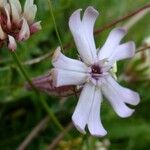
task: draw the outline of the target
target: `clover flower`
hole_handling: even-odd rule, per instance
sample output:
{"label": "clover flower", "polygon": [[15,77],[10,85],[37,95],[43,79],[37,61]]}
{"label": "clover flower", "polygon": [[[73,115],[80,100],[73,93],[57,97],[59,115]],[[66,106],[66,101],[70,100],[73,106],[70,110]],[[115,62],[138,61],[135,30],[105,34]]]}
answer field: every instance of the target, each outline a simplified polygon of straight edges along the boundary
{"label": "clover flower", "polygon": [[82,85],[83,87],[82,91],[80,95],[79,100],[72,117],[73,122],[77,129],[82,133],[86,133],[85,129],[86,124],[92,136],[103,136],[107,134],[101,122],[100,115],[100,110],[102,99],[103,94],[108,100],[117,114],[123,118],[131,116],[134,110],[130,108],[125,104],[137,105],[140,100],[138,93],[126,88],[119,85],[114,78],[112,74],[112,70],[114,63],[120,60],[133,57],[135,53],[135,46],[134,42],[128,42],[120,45],[120,42],[127,32],[120,28],[116,28],[111,31],[104,45],[100,48],[96,48],[93,35],[93,30],[95,22],[99,14],[93,7],[89,7],[85,10],[82,21],[80,17],[81,9],[76,10],[71,16],[69,20],[69,26],[73,36],[76,45],[82,61],[69,58],[62,54],[60,48],[56,50],[52,61],[54,68],[52,72],[55,87],[70,85]]}
{"label": "clover flower", "polygon": [[24,7],[24,11],[22,11],[22,8],[20,3],[19,0],[0,0],[0,46],[1,46],[6,42],[9,49],[13,51],[16,50],[17,46],[16,41],[24,41],[28,39],[32,34],[40,30],[41,28],[40,21],[38,22],[34,22],[35,17],[37,10],[37,6],[34,4],[33,3],[34,0],[26,0]]}

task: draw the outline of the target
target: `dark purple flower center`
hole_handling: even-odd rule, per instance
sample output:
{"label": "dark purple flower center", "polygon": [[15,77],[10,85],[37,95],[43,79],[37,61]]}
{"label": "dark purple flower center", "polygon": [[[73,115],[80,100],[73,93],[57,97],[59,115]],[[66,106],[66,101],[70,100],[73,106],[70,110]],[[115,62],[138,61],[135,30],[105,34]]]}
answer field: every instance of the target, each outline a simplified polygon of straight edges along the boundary
{"label": "dark purple flower center", "polygon": [[96,79],[97,81],[98,79],[102,73],[102,69],[101,68],[99,65],[92,65],[91,68],[91,74],[92,78]]}

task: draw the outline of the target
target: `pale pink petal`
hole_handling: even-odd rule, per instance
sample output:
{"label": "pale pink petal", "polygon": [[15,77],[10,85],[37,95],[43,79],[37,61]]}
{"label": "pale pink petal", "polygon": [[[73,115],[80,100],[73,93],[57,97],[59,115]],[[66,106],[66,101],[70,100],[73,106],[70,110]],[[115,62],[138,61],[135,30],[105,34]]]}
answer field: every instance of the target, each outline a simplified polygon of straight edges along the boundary
{"label": "pale pink petal", "polygon": [[2,8],[7,4],[7,0],[0,0],[0,8]]}
{"label": "pale pink petal", "polygon": [[4,8],[7,18],[7,28],[10,29],[11,29],[11,24],[12,26],[10,16],[10,5],[7,3]]}
{"label": "pale pink petal", "polygon": [[86,83],[80,95],[80,97],[78,101],[78,103],[73,114],[72,119],[74,124],[78,130],[82,133],[86,133],[85,131],[85,127],[88,122],[90,112],[93,101],[94,94],[95,90],[95,86],[94,85],[90,83]]}
{"label": "pale pink petal", "polygon": [[30,36],[30,31],[29,26],[26,20],[26,19],[23,18],[22,28],[21,29],[19,33],[19,41],[23,41],[27,40]]}
{"label": "pale pink petal", "polygon": [[4,32],[1,26],[1,23],[0,25],[0,40],[4,40],[6,38],[6,34]]}
{"label": "pale pink petal", "polygon": [[120,28],[116,28],[112,30],[109,35],[105,43],[101,49],[100,49],[98,54],[98,58],[101,60],[107,58],[105,59],[109,58],[116,49],[117,46],[119,46],[119,44],[122,39],[125,35],[126,34],[125,30],[124,30]]}
{"label": "pale pink petal", "polygon": [[13,0],[10,1],[11,11],[13,23],[16,23],[14,24],[19,25],[21,20],[20,21],[21,17],[20,15],[21,15],[18,10],[17,6],[13,1]]}
{"label": "pale pink petal", "polygon": [[26,0],[24,7],[24,11],[28,10],[34,3],[34,0]]}
{"label": "pale pink petal", "polygon": [[93,101],[91,109],[89,116],[88,123],[88,127],[91,134],[91,135],[101,137],[101,136],[105,136],[107,133],[103,126],[101,122],[100,115],[100,109],[102,100],[101,89],[99,88],[95,88],[94,97],[93,96]]}
{"label": "pale pink petal", "polygon": [[69,26],[73,36],[79,53],[81,57],[85,63],[90,64],[94,63],[94,62],[97,58],[96,53],[96,49],[93,34],[93,30],[96,19],[98,17],[99,13],[92,7],[88,7],[85,11],[82,21],[80,17],[81,9],[76,10],[71,16],[69,20]]}
{"label": "pale pink petal", "polygon": [[8,44],[8,48],[13,51],[15,51],[17,47],[16,41],[15,41],[14,37],[13,37],[9,35],[8,36],[8,40],[9,40]]}
{"label": "pale pink petal", "polygon": [[16,7],[17,11],[19,14],[20,16],[22,11],[21,5],[19,1],[20,0],[9,0],[10,4],[12,4]]}
{"label": "pale pink petal", "polygon": [[33,0],[26,0],[24,8],[24,14],[23,15],[26,20],[27,20],[29,24],[33,23],[33,21],[34,21],[37,10],[37,6],[33,4]]}
{"label": "pale pink petal", "polygon": [[39,22],[36,22],[31,25],[30,26],[30,33],[32,34],[37,32],[42,29],[41,25],[41,21],[37,21]]}
{"label": "pale pink petal", "polygon": [[52,70],[52,74],[54,85],[54,86],[59,87],[59,86],[72,85],[79,85],[85,83],[86,79],[87,81],[88,75],[88,74],[80,72],[66,70],[60,69],[54,69]]}
{"label": "pale pink petal", "polygon": [[131,95],[129,95],[125,97],[122,96],[125,96],[123,92],[125,91],[117,89],[116,88],[114,82],[116,81],[113,81],[112,77],[110,77],[106,78],[106,80],[105,85],[102,86],[102,90],[104,95],[108,100],[111,104],[115,111],[119,116],[123,118],[131,116],[133,114],[134,110],[129,108],[125,103],[125,100],[124,98],[131,98],[126,100],[127,101],[134,103],[133,102],[133,96],[135,99],[135,101],[140,101],[136,98],[138,98],[137,95],[131,94],[132,97],[129,96]]}
{"label": "pale pink petal", "polygon": [[134,56],[135,52],[135,43],[133,42],[129,42],[122,44],[117,47],[109,58],[108,60],[113,63],[120,60],[130,58]]}
{"label": "pale pink petal", "polygon": [[72,59],[68,57],[67,57],[61,53],[61,51],[60,47],[58,47],[55,52],[52,59],[52,63],[54,67],[62,69],[74,71],[81,72],[90,72],[89,68],[82,62],[78,60]]}

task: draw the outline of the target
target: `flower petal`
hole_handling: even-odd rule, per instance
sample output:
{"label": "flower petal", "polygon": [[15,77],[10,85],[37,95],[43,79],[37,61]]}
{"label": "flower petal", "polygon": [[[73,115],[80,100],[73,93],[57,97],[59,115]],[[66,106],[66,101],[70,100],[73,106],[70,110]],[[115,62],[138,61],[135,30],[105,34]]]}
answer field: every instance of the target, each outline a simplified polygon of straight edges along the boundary
{"label": "flower petal", "polygon": [[88,7],[85,11],[82,21],[81,20],[80,15],[81,9],[76,10],[71,16],[69,20],[69,26],[73,36],[80,55],[84,62],[88,64],[92,64],[97,58],[96,53],[96,49],[93,34],[93,30],[96,19],[98,17],[99,13],[92,7]]}
{"label": "flower petal", "polygon": [[123,44],[122,44],[118,46],[114,52],[112,54],[108,60],[109,61],[113,63],[120,60],[133,57],[135,53],[135,43],[133,42],[128,42]]}
{"label": "flower petal", "polygon": [[34,0],[26,0],[24,7],[24,15],[23,13],[24,18],[28,21],[29,24],[33,23],[33,21],[34,21],[37,10],[37,6],[33,4]]}
{"label": "flower petal", "polygon": [[41,21],[37,21],[39,22],[36,22],[31,25],[30,26],[30,33],[33,34],[37,32],[42,29],[41,25]]}
{"label": "flower petal", "polygon": [[95,87],[94,85],[90,83],[86,83],[80,95],[80,97],[78,101],[78,103],[73,114],[72,119],[74,124],[78,130],[82,133],[86,133],[85,131],[85,127],[88,122],[88,120],[92,104],[94,95]]}
{"label": "flower petal", "polygon": [[4,40],[6,37],[6,35],[1,26],[1,23],[0,26],[0,40]]}
{"label": "flower petal", "polygon": [[90,71],[88,67],[82,62],[78,60],[72,59],[68,57],[67,57],[61,53],[61,51],[60,47],[58,47],[55,52],[53,56],[52,61],[53,66],[57,68],[62,69],[73,71],[82,72],[88,72]]}
{"label": "flower petal", "polygon": [[21,17],[20,19],[21,16],[19,15],[21,15],[19,7],[19,3],[21,3],[17,0],[10,0],[10,4],[12,13],[12,17],[13,23],[16,23],[14,24],[19,25],[20,21]]}
{"label": "flower petal", "polygon": [[8,47],[10,50],[15,51],[17,47],[16,41],[15,41],[14,37],[13,37],[9,35],[8,36],[8,41],[9,39]]}
{"label": "flower petal", "polygon": [[11,29],[11,24],[12,26],[10,16],[10,5],[7,3],[4,8],[7,18],[7,28],[10,29]]}
{"label": "flower petal", "polygon": [[116,28],[112,30],[109,35],[105,43],[101,49],[100,50],[98,54],[98,57],[100,60],[109,58],[119,44],[122,39],[125,35],[126,34],[125,30],[124,30],[120,28]]}
{"label": "flower petal", "polygon": [[108,78],[108,82],[112,85],[114,90],[117,92],[118,96],[119,98],[120,96],[120,100],[121,98],[123,102],[133,105],[135,105],[139,104],[140,100],[139,94],[138,93],[131,90],[127,88],[120,86],[111,76]]}
{"label": "flower petal", "polygon": [[23,41],[27,40],[30,36],[30,30],[27,22],[25,18],[21,19],[23,20],[22,26],[20,31],[19,34],[19,41]]}
{"label": "flower petal", "polygon": [[107,133],[102,124],[100,118],[100,109],[102,100],[101,89],[99,88],[95,88],[95,90],[94,94],[92,107],[89,115],[88,123],[88,127],[91,134],[91,135],[101,137],[101,136],[105,136]]}
{"label": "flower petal", "polygon": [[[116,84],[113,78],[111,77],[110,77],[106,78],[105,86],[104,84],[102,87],[102,89],[104,96],[108,99],[115,111],[119,116],[123,118],[131,116],[134,111],[134,110],[129,108],[125,103],[127,101],[129,103],[135,104],[138,103],[139,99],[138,94],[133,93],[130,91],[129,93],[129,90],[123,90],[122,88],[118,88],[117,89]],[[127,94],[131,94],[129,95],[125,95],[125,93]]]}
{"label": "flower petal", "polygon": [[24,11],[30,10],[28,9],[33,6],[34,0],[26,0],[24,7]]}
{"label": "flower petal", "polygon": [[[52,96],[67,97],[71,96],[75,94],[75,90],[76,86],[65,86],[57,87],[53,86],[53,83],[51,73],[50,73],[43,75],[32,79],[32,83],[36,89],[40,90],[39,91],[47,93],[47,94]],[[25,87],[29,90],[32,90],[33,88],[29,83],[25,83]],[[77,94],[78,93],[82,90],[76,90]]]}
{"label": "flower petal", "polygon": [[20,0],[9,0],[10,4],[12,4],[16,7],[17,11],[19,14],[20,16],[22,11],[21,5],[19,1]]}
{"label": "flower petal", "polygon": [[2,8],[7,4],[7,0],[0,0],[0,8]]}
{"label": "flower petal", "polygon": [[89,75],[85,73],[72,71],[60,69],[53,69],[52,72],[52,74],[54,86],[59,87],[59,86],[72,85],[79,85],[85,83],[86,79],[87,81],[88,76]]}

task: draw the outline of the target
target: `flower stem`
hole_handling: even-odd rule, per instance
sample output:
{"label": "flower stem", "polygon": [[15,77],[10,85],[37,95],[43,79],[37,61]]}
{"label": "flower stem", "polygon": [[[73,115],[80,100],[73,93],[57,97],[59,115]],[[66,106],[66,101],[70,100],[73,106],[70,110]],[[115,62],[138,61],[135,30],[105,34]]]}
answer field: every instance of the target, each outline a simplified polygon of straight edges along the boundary
{"label": "flower stem", "polygon": [[52,6],[51,0],[48,0],[49,7],[51,16],[52,16],[52,18],[54,25],[55,30],[59,43],[61,47],[62,52],[63,51],[63,47],[60,36],[58,30],[55,19]]}
{"label": "flower stem", "polygon": [[15,52],[11,52],[11,54],[13,58],[13,59],[17,65],[21,72],[24,77],[34,90],[36,90],[37,93],[37,91],[34,86],[32,82],[24,69],[16,53]]}
{"label": "flower stem", "polygon": [[37,95],[38,98],[45,109],[49,115],[50,117],[58,128],[62,131],[64,130],[63,126],[61,124],[58,120],[57,118],[50,108],[46,102],[40,94],[38,90],[33,84],[31,80],[23,67],[16,53],[15,52],[11,52],[12,57],[15,62],[20,70],[22,74],[27,81],[30,85]]}

